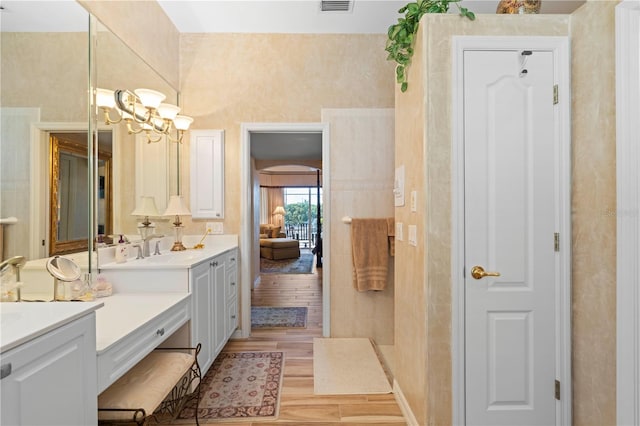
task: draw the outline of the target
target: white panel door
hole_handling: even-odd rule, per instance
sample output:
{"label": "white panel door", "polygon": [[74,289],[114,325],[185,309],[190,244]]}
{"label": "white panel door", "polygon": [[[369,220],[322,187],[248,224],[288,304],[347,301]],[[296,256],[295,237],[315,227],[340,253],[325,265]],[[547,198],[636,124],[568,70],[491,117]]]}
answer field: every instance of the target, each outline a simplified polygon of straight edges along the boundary
{"label": "white panel door", "polygon": [[[554,81],[553,53],[546,51],[533,51],[529,55],[520,50],[500,51],[470,51],[464,53],[465,248],[465,374],[466,424],[471,425],[555,425],[555,314],[557,257],[554,248],[554,236],[558,211],[557,186],[553,91]],[[478,266],[500,275],[474,278],[471,271]]]}

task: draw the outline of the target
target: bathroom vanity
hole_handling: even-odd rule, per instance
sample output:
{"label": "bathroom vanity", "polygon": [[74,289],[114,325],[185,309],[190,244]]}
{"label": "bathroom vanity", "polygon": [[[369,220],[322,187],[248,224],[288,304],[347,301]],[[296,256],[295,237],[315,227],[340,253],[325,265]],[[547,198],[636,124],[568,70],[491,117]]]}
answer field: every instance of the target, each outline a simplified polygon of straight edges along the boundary
{"label": "bathroom vanity", "polygon": [[238,325],[238,297],[237,293],[238,259],[237,235],[207,237],[205,249],[169,252],[143,259],[131,259],[122,265],[110,261],[109,255],[104,256],[99,273],[113,285],[113,295],[88,302],[3,303],[0,308],[2,332],[0,338],[2,372],[1,391],[2,405],[1,424],[58,425],[97,424],[97,396],[158,346],[202,346],[199,361],[203,376]]}
{"label": "bathroom vanity", "polygon": [[96,371],[96,321],[95,311],[103,306],[102,301],[82,303],[2,303],[0,324],[3,331],[0,336],[1,368],[1,400],[0,425],[88,425],[97,423],[96,375],[89,372]]}

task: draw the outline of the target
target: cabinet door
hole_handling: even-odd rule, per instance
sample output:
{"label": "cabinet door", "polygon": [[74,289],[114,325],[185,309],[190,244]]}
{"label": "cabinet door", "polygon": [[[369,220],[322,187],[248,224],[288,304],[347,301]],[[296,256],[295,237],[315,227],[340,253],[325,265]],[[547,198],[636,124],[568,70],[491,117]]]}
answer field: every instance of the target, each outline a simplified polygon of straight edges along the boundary
{"label": "cabinet door", "polygon": [[209,262],[195,266],[192,270],[191,275],[193,312],[192,323],[192,343],[195,347],[199,342],[202,345],[198,360],[203,374],[209,369],[214,359],[214,355],[213,351],[214,347],[213,314],[213,290],[211,286],[211,270]]}
{"label": "cabinet door", "polygon": [[96,356],[95,313],[90,314],[2,354],[1,404],[0,423],[4,425],[61,425],[68,426],[97,424],[97,377]]}
{"label": "cabinet door", "polygon": [[211,262],[213,279],[212,282],[212,286],[214,294],[214,340],[214,357],[222,350],[226,342],[226,327],[225,308],[226,304],[225,285],[225,265],[221,257],[217,257]]}
{"label": "cabinet door", "polygon": [[192,130],[190,142],[191,160],[191,214],[194,219],[224,219],[224,130]]}

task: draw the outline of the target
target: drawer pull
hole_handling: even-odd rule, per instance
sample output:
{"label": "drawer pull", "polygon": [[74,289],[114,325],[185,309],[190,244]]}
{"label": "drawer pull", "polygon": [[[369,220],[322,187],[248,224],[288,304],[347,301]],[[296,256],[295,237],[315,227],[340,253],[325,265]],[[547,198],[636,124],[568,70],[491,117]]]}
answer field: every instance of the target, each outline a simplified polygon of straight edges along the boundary
{"label": "drawer pull", "polygon": [[236,319],[236,315],[231,315],[232,320],[233,319]]}
{"label": "drawer pull", "polygon": [[231,286],[235,286],[237,284],[235,282],[231,282]]}
{"label": "drawer pull", "polygon": [[218,266],[218,262],[216,261],[213,262],[212,263],[211,261],[210,266],[215,267],[216,267]]}
{"label": "drawer pull", "polygon": [[233,257],[229,260],[231,260],[231,262],[235,262],[236,258],[235,260],[235,257]]}
{"label": "drawer pull", "polygon": [[158,329],[156,333],[157,335],[162,336],[164,335],[165,331],[165,330],[163,327],[162,329]]}
{"label": "drawer pull", "polygon": [[6,363],[8,364],[2,364],[0,367],[0,379],[3,379],[11,374],[12,370],[12,364],[10,363]]}

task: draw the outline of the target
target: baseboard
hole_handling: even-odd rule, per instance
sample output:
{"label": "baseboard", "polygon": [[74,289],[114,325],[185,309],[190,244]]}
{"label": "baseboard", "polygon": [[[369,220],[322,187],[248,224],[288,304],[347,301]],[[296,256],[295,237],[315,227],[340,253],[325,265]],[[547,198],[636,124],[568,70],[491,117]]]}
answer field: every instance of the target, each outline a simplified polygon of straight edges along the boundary
{"label": "baseboard", "polygon": [[394,378],[393,385],[393,392],[396,400],[406,421],[408,426],[420,426],[408,403],[397,381]]}

